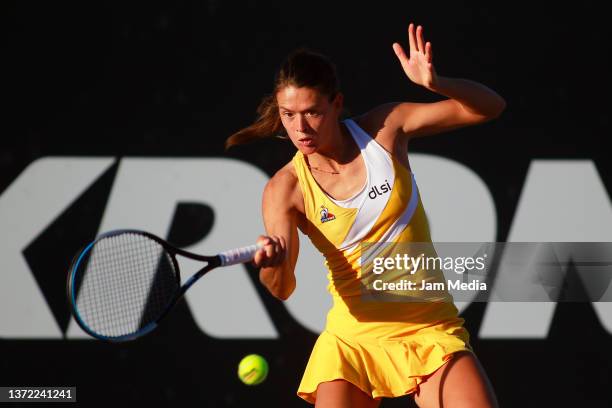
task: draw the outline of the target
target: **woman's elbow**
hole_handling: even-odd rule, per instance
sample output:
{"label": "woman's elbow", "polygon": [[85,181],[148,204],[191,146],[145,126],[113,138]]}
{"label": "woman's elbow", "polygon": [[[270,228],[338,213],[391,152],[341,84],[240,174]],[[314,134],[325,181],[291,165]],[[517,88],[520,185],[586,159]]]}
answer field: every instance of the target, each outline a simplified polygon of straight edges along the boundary
{"label": "woman's elbow", "polygon": [[280,287],[282,286],[274,287],[268,287],[269,292],[276,298],[282,301],[286,301],[291,295],[294,291],[295,289],[295,285],[288,287]]}
{"label": "woman's elbow", "polygon": [[278,299],[282,301],[286,301],[291,295],[294,291],[295,290],[295,286],[292,287],[292,288],[284,290],[279,292],[275,295],[274,296]]}
{"label": "woman's elbow", "polygon": [[498,94],[496,99],[495,97],[495,102],[491,104],[491,111],[490,116],[489,114],[490,119],[495,119],[499,117],[506,109],[507,104],[505,99]]}
{"label": "woman's elbow", "polygon": [[270,294],[280,300],[284,301],[288,299],[295,289],[296,285],[295,279],[279,279],[279,275],[284,275],[278,271],[273,271],[272,268],[261,268],[259,276],[260,282],[266,287]]}
{"label": "woman's elbow", "polygon": [[499,97],[499,98],[496,102],[489,104],[488,108],[486,113],[481,113],[480,115],[476,115],[474,122],[474,124],[484,123],[499,118],[506,108],[506,102],[503,98]]}
{"label": "woman's elbow", "polygon": [[291,295],[294,291],[296,287],[296,283],[295,279],[290,279],[289,281],[285,281],[283,285],[279,285],[279,287],[275,288],[275,290],[273,294],[276,298],[282,301],[286,301]]}
{"label": "woman's elbow", "polygon": [[504,98],[500,96],[498,96],[498,100],[493,111],[492,115],[492,119],[498,118],[505,111],[507,104]]}

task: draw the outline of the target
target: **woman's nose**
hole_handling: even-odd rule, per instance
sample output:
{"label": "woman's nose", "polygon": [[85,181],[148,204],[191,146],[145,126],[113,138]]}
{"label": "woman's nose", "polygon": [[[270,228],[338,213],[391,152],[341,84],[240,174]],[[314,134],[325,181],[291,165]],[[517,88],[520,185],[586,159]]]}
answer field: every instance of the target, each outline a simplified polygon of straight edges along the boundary
{"label": "woman's nose", "polygon": [[302,115],[297,115],[296,127],[296,131],[299,132],[303,132],[306,130],[307,124],[305,117]]}

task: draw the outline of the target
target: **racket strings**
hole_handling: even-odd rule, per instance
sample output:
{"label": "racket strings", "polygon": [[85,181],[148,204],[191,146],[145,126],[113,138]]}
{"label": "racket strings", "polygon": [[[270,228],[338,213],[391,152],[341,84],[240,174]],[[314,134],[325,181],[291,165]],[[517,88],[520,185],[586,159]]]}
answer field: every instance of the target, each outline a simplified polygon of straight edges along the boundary
{"label": "racket strings", "polygon": [[157,241],[136,233],[125,233],[119,235],[106,237],[96,242],[87,254],[87,258],[82,261],[75,276],[77,289],[76,306],[80,319],[95,333],[108,337],[118,337],[133,334],[158,319],[178,291],[179,285],[177,273],[172,257]]}

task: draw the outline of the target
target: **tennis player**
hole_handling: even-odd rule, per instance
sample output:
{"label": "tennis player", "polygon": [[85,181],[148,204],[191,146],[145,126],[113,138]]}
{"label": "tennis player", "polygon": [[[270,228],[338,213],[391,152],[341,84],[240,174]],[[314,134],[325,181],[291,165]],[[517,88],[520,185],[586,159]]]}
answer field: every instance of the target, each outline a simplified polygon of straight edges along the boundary
{"label": "tennis player", "polygon": [[302,48],[289,55],[277,73],[273,93],[263,99],[258,109],[259,120],[228,138],[227,147],[280,134],[288,137],[297,149],[295,156],[269,180],[263,193],[263,215],[267,236],[259,236],[258,243],[265,245],[255,256],[254,263],[260,268],[260,280],[275,297],[285,301],[297,286],[294,271],[298,255],[298,228],[308,236],[325,258],[333,304],[328,314],[325,328],[316,341],[297,393],[299,397],[319,407],[377,407],[382,397],[396,397],[412,394],[419,407],[496,407],[497,403],[492,387],[469,342],[469,335],[452,301],[431,302],[365,302],[362,297],[361,242],[431,242],[430,231],[407,153],[412,139],[489,121],[499,116],[505,108],[505,100],[484,85],[468,80],[438,76],[432,62],[432,46],[424,41],[423,28],[409,24],[409,56],[397,42],[392,46],[406,75],[414,83],[448,98],[436,103],[390,103],[379,106],[360,116],[342,120],[343,98],[333,63],[317,52]]}

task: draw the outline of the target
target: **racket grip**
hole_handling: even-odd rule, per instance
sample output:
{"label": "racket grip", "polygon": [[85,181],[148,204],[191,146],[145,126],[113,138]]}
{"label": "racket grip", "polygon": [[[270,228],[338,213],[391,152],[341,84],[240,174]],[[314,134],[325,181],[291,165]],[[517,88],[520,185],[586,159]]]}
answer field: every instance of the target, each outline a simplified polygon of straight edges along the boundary
{"label": "racket grip", "polygon": [[233,249],[222,252],[218,255],[221,260],[221,266],[227,266],[247,262],[253,259],[254,255],[258,249],[259,249],[263,246],[255,244],[253,245],[247,246]]}

